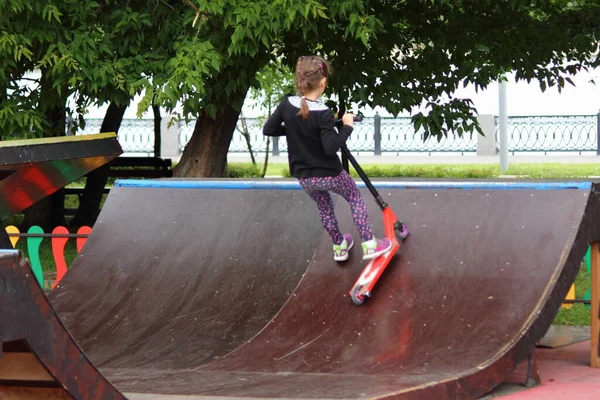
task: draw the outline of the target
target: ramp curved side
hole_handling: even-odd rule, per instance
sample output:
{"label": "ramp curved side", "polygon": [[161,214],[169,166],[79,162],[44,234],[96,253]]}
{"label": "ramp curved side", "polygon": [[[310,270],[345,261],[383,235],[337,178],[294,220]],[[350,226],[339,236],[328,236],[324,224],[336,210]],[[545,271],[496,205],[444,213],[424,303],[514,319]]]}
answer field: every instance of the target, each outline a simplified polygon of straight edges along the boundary
{"label": "ramp curved side", "polygon": [[0,398],[100,399],[124,399],[126,398],[107,381],[88,359],[65,328],[48,301],[34,276],[29,264],[19,251],[12,250],[2,250],[0,256],[0,326]]}
{"label": "ramp curved side", "polygon": [[70,331],[97,366],[104,368],[131,368],[141,371],[163,371],[195,368],[228,353],[253,336],[267,324],[287,300],[307,269],[323,236],[321,227],[314,224],[313,211],[303,203],[311,200],[299,191],[244,192],[113,187],[86,245],[58,287],[48,296]]}
{"label": "ramp curved side", "polygon": [[[595,221],[600,215],[600,201],[595,187],[551,190],[544,186],[511,190],[509,186],[468,189],[442,186],[435,188],[382,189],[386,200],[411,230],[411,234],[376,287],[373,298],[360,308],[351,304],[348,292],[364,265],[356,248],[348,263],[341,267],[332,260],[329,240],[323,241],[303,280],[283,308],[261,332],[225,357],[188,371],[164,372],[106,368],[105,372],[119,388],[128,392],[222,396],[229,398],[314,398],[475,399],[493,389],[523,360],[527,358],[548,328],[577,273],[589,242],[600,240],[600,230]],[[351,215],[341,202],[336,209],[345,229],[351,228]],[[379,212],[371,201],[367,201],[373,220],[380,224]]]}

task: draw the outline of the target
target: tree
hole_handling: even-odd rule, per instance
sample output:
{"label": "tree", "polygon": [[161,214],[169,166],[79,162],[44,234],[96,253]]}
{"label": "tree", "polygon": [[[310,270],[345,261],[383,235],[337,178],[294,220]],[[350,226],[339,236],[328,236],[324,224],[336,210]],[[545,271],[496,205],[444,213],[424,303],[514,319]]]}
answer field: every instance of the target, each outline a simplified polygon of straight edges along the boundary
{"label": "tree", "polygon": [[[439,137],[453,131],[459,134],[476,131],[482,134],[475,118],[476,112],[470,99],[455,98],[454,93],[461,85],[473,84],[479,89],[486,88],[512,70],[517,80],[538,81],[542,89],[555,85],[562,87],[567,83],[572,83],[568,76],[598,64],[596,54],[600,4],[595,1],[501,1],[490,3],[473,0],[449,1],[427,1],[369,2],[370,12],[377,17],[376,36],[368,42],[353,40],[347,37],[347,30],[361,29],[354,21],[348,27],[334,22],[315,34],[309,51],[322,53],[332,59],[336,70],[331,80],[330,94],[336,94],[343,105],[354,102],[361,106],[382,106],[394,114],[404,111],[411,112],[417,107],[426,106],[427,113],[419,112],[413,115],[415,130],[424,129],[426,139],[430,134]],[[285,51],[293,55],[297,54],[296,41],[288,39],[291,49]],[[292,57],[287,59],[289,66],[296,60]]]}
{"label": "tree", "polygon": [[[0,21],[0,28],[4,34],[0,38],[0,63],[3,69],[0,79],[0,87],[5,96],[0,105],[0,127],[4,133],[2,137],[47,137],[64,135],[67,98],[75,89],[76,80],[80,70],[80,63],[86,56],[73,50],[95,40],[96,35],[88,30],[85,22],[93,19],[95,7],[99,4],[92,2],[80,2],[75,0],[39,2],[26,0],[18,1],[2,1],[0,4],[3,11]],[[37,203],[25,211],[25,226],[37,224],[48,230],[53,226],[64,224],[64,194],[60,191]],[[31,77],[26,75],[35,70],[39,71],[38,76]],[[30,82],[29,86],[22,84],[23,80]],[[79,59],[74,54],[83,55]]]}
{"label": "tree", "polygon": [[[257,85],[256,74],[263,67],[278,57],[276,49],[281,46],[281,40],[287,32],[293,32],[301,39],[333,17],[348,22],[346,16],[357,1],[331,1],[325,6],[317,1],[263,0],[251,2],[230,0],[218,0],[209,2],[195,2],[198,12],[189,7],[187,25],[191,27],[196,19],[195,28],[176,43],[176,56],[169,62],[167,74],[160,79],[154,79],[141,106],[144,111],[153,99],[172,112],[181,104],[183,118],[197,117],[197,121],[191,138],[175,171],[175,176],[224,176],[226,168],[226,156],[242,105],[250,88]],[[369,34],[369,28],[356,32],[356,37]],[[361,12],[366,25],[374,18]]]}
{"label": "tree", "polygon": [[[84,188],[77,211],[70,223],[70,227],[93,226],[97,218],[100,208],[105,186],[107,185],[110,169],[110,164],[105,164],[87,174]],[[127,106],[117,104],[113,102],[108,107],[100,129],[101,132],[118,132]]]}
{"label": "tree", "polygon": [[[98,8],[98,16],[95,23],[102,27],[104,44],[101,48],[105,64],[103,69],[92,68],[87,75],[95,78],[90,80],[82,79],[83,84],[80,89],[80,99],[84,102],[99,105],[110,103],[100,128],[102,132],[118,132],[126,109],[132,97],[141,91],[152,77],[159,72],[167,61],[173,49],[172,43],[181,31],[181,25],[178,20],[178,11],[166,3],[149,0],[124,5],[120,3],[107,2]],[[98,215],[103,194],[103,190],[107,183],[110,167],[105,165],[87,175],[84,191],[77,212],[71,222],[71,226],[93,225]],[[155,152],[160,150],[160,112],[158,106],[152,104],[155,120]],[[128,5],[136,6],[135,10]]]}
{"label": "tree", "polygon": [[[172,7],[157,7],[157,2],[152,0],[122,3],[105,0],[98,2],[83,2],[75,0],[38,2],[29,0],[0,0],[0,6],[5,11],[0,18],[0,24],[3,34],[0,38],[0,61],[4,70],[0,80],[0,87],[5,95],[0,102],[0,124],[6,137],[34,137],[63,135],[66,114],[74,115],[81,126],[86,107],[92,104],[112,103],[106,118],[111,119],[103,122],[103,128],[117,131],[125,108],[133,96],[142,89],[146,74],[151,73],[147,59],[150,55],[156,59],[164,56],[170,47],[167,43],[157,49],[152,47],[160,38],[151,20],[154,15],[172,11]],[[36,224],[48,228],[64,224],[64,196],[59,193],[41,201],[26,211],[25,225]],[[91,174],[87,181],[83,201],[75,220],[86,224],[94,221],[106,179],[106,167]],[[69,97],[74,98],[76,109],[69,109],[66,102]],[[31,71],[39,71],[39,77],[30,78]],[[175,18],[167,18],[173,24],[177,23]],[[163,21],[162,15],[158,15],[155,20]],[[140,10],[129,8],[130,3]],[[27,80],[30,85],[23,85],[23,80]],[[154,41],[146,41],[149,36]]]}
{"label": "tree", "polygon": [[257,85],[256,73],[268,63],[281,57],[285,64],[293,68],[299,55],[320,53],[333,63],[334,71],[327,94],[335,98],[343,110],[348,103],[384,107],[393,114],[425,105],[428,112],[413,115],[415,129],[424,128],[426,135],[442,136],[451,131],[458,133],[481,131],[475,119],[476,112],[470,100],[455,98],[453,94],[459,86],[473,83],[479,88],[485,88],[507,72],[514,71],[518,79],[538,80],[542,86],[561,85],[570,82],[567,76],[598,63],[591,55],[596,49],[598,6],[595,1],[531,1],[519,0],[488,3],[475,0],[333,1],[301,1],[287,0],[246,2],[221,0],[210,2],[198,2],[195,11],[190,8],[187,23],[197,22],[193,38],[189,34],[177,44],[177,55],[170,63],[170,78],[154,86],[147,96],[157,96],[162,104],[174,109],[174,102],[181,98],[184,117],[198,116],[194,132],[175,173],[179,176],[223,176],[225,169],[227,151],[239,114],[239,110],[249,88]]}
{"label": "tree", "polygon": [[[250,89],[250,98],[258,102],[258,107],[267,112],[260,120],[270,117],[273,108],[288,95],[295,93],[294,80],[295,80],[294,73],[290,68],[282,64],[280,60],[275,60],[264,67],[256,74],[257,86]],[[268,165],[270,146],[270,137],[266,138],[265,158],[261,173],[261,177],[265,176]],[[242,120],[242,133],[245,137],[247,141],[253,164],[256,165],[245,120]]]}
{"label": "tree", "polygon": [[282,63],[281,59],[276,59],[262,68],[256,75],[257,86],[250,89],[250,96],[253,100],[258,101],[258,104],[262,109],[267,111],[267,117],[271,115],[272,109],[288,95],[294,94],[295,90],[295,74],[293,69]]}
{"label": "tree", "polygon": [[[324,55],[335,67],[327,94],[339,102],[342,110],[348,103],[384,107],[394,114],[426,105],[427,113],[414,115],[415,128],[440,137],[450,131],[460,133],[478,131],[471,101],[453,97],[458,86],[473,83],[482,89],[512,70],[518,79],[537,80],[544,87],[569,83],[568,76],[598,64],[594,56],[600,6],[591,0],[517,0],[488,3],[475,0],[371,0],[260,0],[251,2],[239,0],[156,0],[80,2],[76,0],[36,2],[32,0],[0,0],[4,12],[0,18],[0,26],[7,34],[0,36],[0,60],[4,73],[0,80],[0,124],[5,132],[23,135],[58,128],[46,111],[63,107],[65,96],[74,95],[81,113],[91,101],[126,104],[137,91],[145,90],[140,112],[157,105],[186,119],[197,118],[193,133],[175,172],[176,176],[224,176],[227,151],[244,101],[250,88],[258,86],[257,72],[278,59],[293,69],[298,56],[313,53]],[[19,84],[26,72],[37,68],[43,71],[35,89]]]}
{"label": "tree", "polygon": [[0,126],[6,137],[18,137],[22,138],[61,135],[65,133],[52,121],[54,112],[64,120],[62,109],[66,110],[67,99],[87,84],[92,86],[106,78],[106,73],[100,70],[109,66],[102,61],[108,61],[99,56],[105,51],[107,44],[103,30],[95,23],[98,3],[72,0],[39,2],[30,0],[0,0],[0,6],[4,11],[0,17],[0,28],[4,34],[0,38],[0,60],[3,70],[0,79],[0,85],[6,95],[5,100],[0,105]]}

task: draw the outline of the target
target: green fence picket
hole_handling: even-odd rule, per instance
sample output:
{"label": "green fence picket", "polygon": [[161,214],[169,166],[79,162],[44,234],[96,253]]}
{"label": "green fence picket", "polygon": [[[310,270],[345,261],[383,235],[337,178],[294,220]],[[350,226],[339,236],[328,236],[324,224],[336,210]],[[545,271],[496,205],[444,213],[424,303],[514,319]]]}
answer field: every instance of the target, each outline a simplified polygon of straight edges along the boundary
{"label": "green fence picket", "polygon": [[[32,269],[34,274],[40,285],[43,289],[43,272],[41,264],[40,255],[40,246],[42,242],[43,238],[41,237],[27,237],[27,241],[28,253],[31,264]],[[28,233],[30,234],[43,234],[44,232],[42,228],[34,225],[29,228]]]}
{"label": "green fence picket", "polygon": [[[584,260],[585,260],[585,264],[587,269],[590,282],[591,282],[591,246],[588,246],[588,247]],[[591,284],[590,287],[586,293],[583,298],[585,300],[591,300]],[[591,308],[590,304],[586,304],[586,306],[589,310]]]}

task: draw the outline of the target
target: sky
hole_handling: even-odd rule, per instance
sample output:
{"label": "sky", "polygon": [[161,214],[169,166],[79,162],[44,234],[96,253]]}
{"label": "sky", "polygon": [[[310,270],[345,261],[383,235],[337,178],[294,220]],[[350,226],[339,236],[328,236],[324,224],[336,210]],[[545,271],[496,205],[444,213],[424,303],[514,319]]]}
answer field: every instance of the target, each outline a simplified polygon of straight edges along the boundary
{"label": "sky", "polygon": [[[575,115],[592,115],[600,112],[600,68],[589,72],[582,72],[571,78],[575,84],[575,88],[567,83],[564,89],[559,94],[557,87],[549,88],[543,93],[539,87],[539,83],[515,82],[510,77],[507,86],[507,103],[509,116]],[[485,90],[476,92],[473,86],[469,86],[456,92],[454,97],[463,98],[470,98],[474,103],[475,107],[480,115],[490,114],[498,115],[499,106],[498,95],[498,84],[493,84]],[[262,114],[261,110],[253,107],[251,103],[247,102],[244,107],[243,112],[246,117],[254,117]],[[90,113],[85,118],[103,118],[106,107],[90,108]],[[365,116],[373,116],[376,110],[383,116],[391,116],[384,109],[376,108],[375,110],[367,109],[361,110]],[[136,106],[131,106],[126,111],[124,118],[136,118]],[[147,113],[143,118],[152,118],[151,113]],[[596,85],[589,82],[593,79],[597,80]]]}
{"label": "sky", "polygon": [[[556,87],[549,88],[542,92],[538,82],[515,82],[514,78],[508,81],[507,88],[507,99],[508,115],[516,116],[559,115],[584,115],[597,114],[600,110],[600,68],[589,72],[582,72],[571,78],[575,85],[575,87],[567,83],[560,94]],[[474,102],[479,114],[498,114],[499,105],[498,98],[498,85],[494,84],[484,92],[477,93],[472,86],[458,92],[457,97],[470,97]],[[592,79],[597,80],[596,84],[590,83]]]}

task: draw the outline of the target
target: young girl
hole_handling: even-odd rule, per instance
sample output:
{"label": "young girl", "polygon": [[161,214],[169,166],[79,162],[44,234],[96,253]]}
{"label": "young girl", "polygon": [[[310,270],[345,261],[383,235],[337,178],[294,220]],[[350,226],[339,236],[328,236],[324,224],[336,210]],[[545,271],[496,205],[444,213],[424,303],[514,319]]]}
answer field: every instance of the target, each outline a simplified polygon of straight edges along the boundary
{"label": "young girl", "polygon": [[329,191],[339,194],[349,203],[355,224],[362,240],[363,259],[373,259],[391,250],[392,244],[388,238],[377,239],[373,236],[366,206],[354,181],[343,168],[337,153],[353,131],[353,114],[344,114],[342,119],[343,125],[338,132],[335,128],[335,121],[333,113],[319,98],[324,92],[327,82],[329,66],[323,58],[316,56],[305,56],[298,60],[296,70],[296,88],[298,95],[289,97],[279,104],[264,126],[263,134],[269,136],[287,136],[289,166],[291,175],[297,178],[302,188],[316,203],[319,209],[321,222],[333,241],[334,261],[347,261],[349,251],[353,246],[353,238],[349,233],[342,234],[339,229],[332,200]]}

